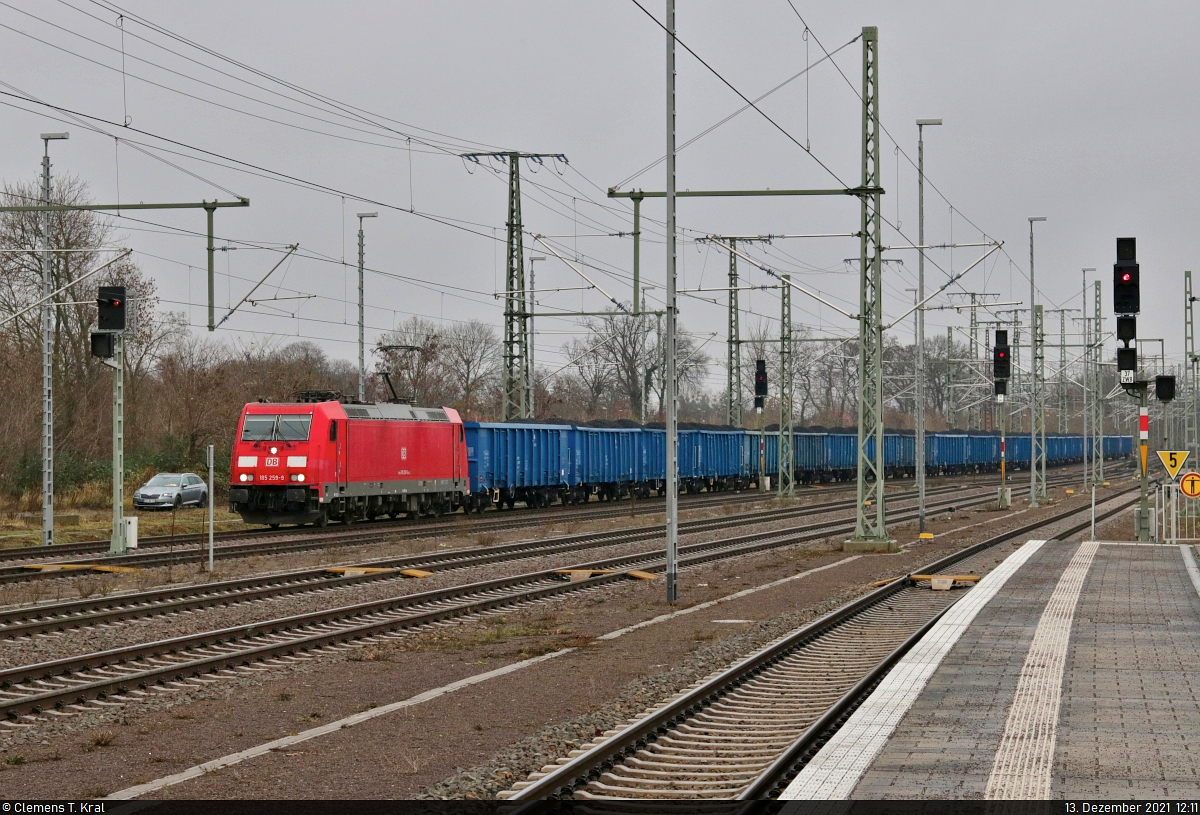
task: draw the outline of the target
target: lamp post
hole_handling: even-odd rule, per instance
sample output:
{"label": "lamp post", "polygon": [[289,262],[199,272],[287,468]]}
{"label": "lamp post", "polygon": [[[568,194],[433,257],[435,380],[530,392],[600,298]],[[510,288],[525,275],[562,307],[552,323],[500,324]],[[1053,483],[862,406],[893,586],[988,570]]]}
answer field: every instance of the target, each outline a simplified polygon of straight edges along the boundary
{"label": "lamp post", "polygon": [[358,381],[358,399],[360,403],[365,402],[365,333],[364,310],[364,268],[365,252],[363,219],[378,217],[378,212],[368,212],[366,213],[356,213],[360,223],[358,234],[358,326],[359,330],[358,347],[359,376]]}
{"label": "lamp post", "polygon": [[[42,295],[45,301],[42,307],[43,407],[43,518],[42,544],[48,546],[54,543],[54,439],[53,384],[53,365],[55,318],[55,308],[51,296],[54,290],[53,282],[50,237],[51,220],[49,211],[43,211],[41,215],[42,261]],[[49,140],[68,140],[69,133],[40,133],[44,146],[42,192],[42,205],[49,206],[51,202],[51,183],[49,151]]]}
{"label": "lamp post", "polygon": [[[925,446],[924,350],[924,308],[918,307],[915,316],[916,328],[915,391],[916,415],[914,420],[915,430],[915,474],[917,481],[918,500],[919,532],[924,534],[926,525]],[[924,222],[924,167],[923,126],[942,126],[942,119],[916,119],[918,130],[918,168],[919,226],[918,245],[922,247],[919,251],[917,300],[920,304],[925,298],[924,275],[925,249]]]}
{"label": "lamp post", "polygon": [[547,260],[545,255],[530,255],[529,260],[528,305],[528,345],[529,373],[528,394],[529,416],[533,418],[536,412],[536,371],[534,359],[535,349],[535,329],[534,325],[535,313],[535,283],[534,266],[535,262]]}
{"label": "lamp post", "polygon": [[[1031,443],[1031,460],[1030,464],[1031,480],[1030,508],[1038,508],[1038,439],[1039,413],[1042,409],[1040,373],[1039,367],[1040,339],[1037,334],[1039,326],[1035,324],[1036,294],[1034,267],[1034,236],[1033,223],[1047,220],[1046,216],[1033,216],[1028,218],[1030,234],[1030,268],[1029,275],[1031,290],[1030,308],[1031,318],[1031,395],[1030,427]],[[1042,426],[1041,431],[1041,439],[1043,446],[1041,457],[1043,486],[1045,477],[1044,466],[1044,417],[1040,417]]]}

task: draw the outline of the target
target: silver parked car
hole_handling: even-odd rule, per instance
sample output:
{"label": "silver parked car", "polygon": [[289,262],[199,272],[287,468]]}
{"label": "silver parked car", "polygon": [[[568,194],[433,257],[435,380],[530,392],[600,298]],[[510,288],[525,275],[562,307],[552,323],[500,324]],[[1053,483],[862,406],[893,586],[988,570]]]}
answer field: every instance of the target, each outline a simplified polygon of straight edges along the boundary
{"label": "silver parked car", "polygon": [[168,509],[191,505],[202,507],[207,506],[208,496],[207,486],[200,477],[191,473],[175,474],[160,472],[133,493],[133,506],[138,509]]}

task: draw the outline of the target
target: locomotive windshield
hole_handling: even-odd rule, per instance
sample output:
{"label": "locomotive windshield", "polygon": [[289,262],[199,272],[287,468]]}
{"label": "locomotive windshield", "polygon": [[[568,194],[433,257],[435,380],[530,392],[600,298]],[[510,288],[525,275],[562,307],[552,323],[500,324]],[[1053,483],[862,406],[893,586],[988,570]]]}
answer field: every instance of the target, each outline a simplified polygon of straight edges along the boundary
{"label": "locomotive windshield", "polygon": [[241,438],[242,441],[306,441],[309,437],[312,414],[284,414],[280,415],[264,414],[246,415]]}

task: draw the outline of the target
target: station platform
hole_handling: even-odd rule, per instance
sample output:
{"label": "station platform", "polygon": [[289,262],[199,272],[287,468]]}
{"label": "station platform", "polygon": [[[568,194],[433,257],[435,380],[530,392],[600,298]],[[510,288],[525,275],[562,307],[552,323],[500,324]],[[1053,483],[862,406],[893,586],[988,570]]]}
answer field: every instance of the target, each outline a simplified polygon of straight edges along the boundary
{"label": "station platform", "polygon": [[1053,799],[1200,798],[1200,571],[1191,546],[1110,542],[1029,541],[1012,553],[953,606],[901,660],[785,790],[782,799]]}

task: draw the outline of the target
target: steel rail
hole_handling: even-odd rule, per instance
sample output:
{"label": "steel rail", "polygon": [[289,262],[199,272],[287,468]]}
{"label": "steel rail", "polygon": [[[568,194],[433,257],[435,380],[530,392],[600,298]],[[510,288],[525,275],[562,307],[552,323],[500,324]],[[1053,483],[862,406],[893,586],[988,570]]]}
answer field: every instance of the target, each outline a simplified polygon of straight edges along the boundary
{"label": "steel rail", "polygon": [[[373,529],[355,533],[344,533],[335,538],[305,536],[281,540],[228,545],[215,548],[214,557],[222,560],[267,554],[281,554],[327,547],[333,545],[341,547],[372,544],[395,537],[395,533],[384,529]],[[715,519],[698,519],[681,524],[681,529],[686,528],[692,531],[729,526],[733,522],[752,523],[761,518],[763,522],[834,509],[845,504],[844,499],[785,508],[768,508]],[[0,584],[77,576],[90,573],[86,570],[41,570],[37,568],[40,563],[51,563],[59,565],[85,565],[93,563],[96,559],[83,558],[69,559],[55,558],[47,561],[27,562],[0,566]],[[107,566],[130,566],[141,568],[191,562],[197,558],[197,552],[188,550],[157,550],[105,557],[98,565]],[[949,492],[960,492],[965,486],[959,485],[928,491],[931,496]],[[443,530],[437,530],[427,534],[408,534],[400,537],[405,540],[432,536]],[[914,493],[906,492],[889,496],[892,501],[909,500]],[[512,524],[518,528],[528,524]],[[604,534],[618,535],[622,533],[613,532]]]}
{"label": "steel rail", "polygon": [[[698,686],[682,694],[545,774],[535,773],[529,782],[518,783],[508,797],[511,801],[571,796],[650,744],[717,703],[771,667],[910,587],[910,581],[899,579],[858,598],[742,660]],[[779,755],[750,787],[758,798],[769,783],[765,775],[772,772],[777,780],[794,772],[786,757],[796,757],[815,746],[828,729],[816,730],[816,723],[835,721],[847,715],[848,693],[840,700]],[[920,572],[935,573],[995,546],[1091,510],[1085,505],[998,534],[921,568]],[[879,677],[918,639],[915,634],[933,624],[930,618],[853,685],[860,694]],[[1131,505],[1129,501],[1107,512],[1102,517],[1108,518]],[[1063,533],[1071,535],[1088,525],[1082,522]],[[686,775],[688,771],[680,767],[679,775]],[[944,612],[945,608],[937,610],[934,618]]]}
{"label": "steel rail", "polygon": [[[390,536],[398,534],[407,539],[415,539],[447,533],[464,534],[520,528],[544,522],[553,523],[575,520],[598,520],[615,517],[661,514],[660,497],[626,501],[550,507],[537,510],[492,511],[487,518],[471,518],[454,512],[434,521],[415,522],[406,519],[394,520],[381,518],[347,527],[311,528],[303,532],[297,527],[287,532],[269,529],[239,530],[214,533],[214,539],[226,541],[263,541],[264,550],[278,543],[289,544],[297,540],[311,539],[313,543],[306,548],[317,548],[349,538],[347,545],[359,544],[362,535]],[[110,542],[97,540],[56,544],[49,548],[29,545],[0,549],[0,562],[15,561],[41,562],[79,555],[102,554],[107,552]],[[725,491],[694,496],[681,496],[681,510],[694,510],[734,503],[750,504],[775,500],[775,495],[750,492]],[[207,533],[181,533],[176,535],[141,537],[139,543],[147,555],[167,548],[207,542]],[[952,483],[971,476],[973,485],[978,474],[956,474],[939,477]],[[851,486],[835,486],[823,489],[823,494],[853,492]],[[188,550],[178,552],[179,559],[188,560]],[[892,495],[898,498],[914,491],[906,490]],[[812,497],[821,497],[822,493],[812,491]],[[105,563],[114,563],[114,559],[105,557]]]}
{"label": "steel rail", "polygon": [[[661,513],[662,507],[656,505],[657,497],[627,502],[601,502],[544,508],[559,511],[520,510],[488,512],[486,518],[472,518],[454,513],[443,516],[441,520],[416,522],[406,519],[397,520],[381,518],[352,525],[321,528],[311,527],[304,533],[297,527],[286,532],[272,529],[234,530],[214,533],[214,538],[219,541],[255,540],[266,538],[302,535],[335,538],[340,535],[362,534],[361,525],[380,533],[393,529],[417,538],[441,534],[451,530],[464,534],[486,531],[498,531],[540,523],[545,515],[551,523],[579,518],[587,520]],[[77,554],[104,554],[111,543],[106,540],[54,544],[48,553],[40,544],[0,549],[0,560],[60,558]],[[711,493],[685,498],[686,509],[699,509],[731,503],[753,503],[774,500],[775,496],[744,492]],[[138,543],[147,549],[207,543],[207,532],[141,537]],[[828,492],[849,492],[849,487],[837,487]],[[813,492],[815,498],[822,494]]]}
{"label": "steel rail", "polygon": [[[139,692],[191,679],[202,680],[230,667],[245,667],[268,659],[293,658],[319,648],[355,641],[569,593],[585,591],[628,579],[625,572],[634,569],[655,573],[666,567],[660,550],[614,557],[569,568],[613,571],[573,582],[562,574],[563,569],[551,569],[393,598],[356,604],[88,654],[0,670],[0,715],[14,720],[53,708],[61,710],[117,695]],[[854,524],[843,521],[838,526],[823,524],[821,531],[797,534],[796,530],[777,530],[681,547],[680,566],[691,566],[850,532]],[[896,514],[899,521],[916,518],[916,511]]]}
{"label": "steel rail", "polygon": [[[345,566],[323,566],[179,587],[146,590],[109,597],[47,604],[0,612],[0,638],[8,639],[63,631],[131,619],[165,615],[220,605],[227,606],[261,599],[402,578],[401,570],[448,570],[655,539],[662,536],[661,528],[639,528],[572,535],[484,547],[475,547],[361,561]],[[743,516],[730,516],[718,519],[705,519],[681,523],[681,532],[692,533],[746,525],[752,521]],[[764,518],[761,523],[846,510],[840,506],[822,505],[798,507]],[[332,569],[382,569],[386,571],[334,578]],[[934,510],[954,509],[963,499],[931,504]],[[824,528],[825,523],[788,530],[792,532]]]}
{"label": "steel rail", "polygon": [[[738,798],[743,800],[776,797],[870,694],[891,669],[921,638],[936,621],[936,616],[865,675],[819,719],[813,722]],[[924,568],[935,573],[983,551],[989,547],[977,545],[941,559]],[[1134,505],[1135,501],[1131,500],[1097,514],[1096,521],[1107,520]],[[1066,538],[1089,529],[1091,523],[1090,519],[1072,526],[1060,533],[1059,537]],[[997,540],[991,546],[1005,541]]]}

